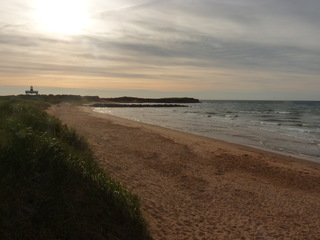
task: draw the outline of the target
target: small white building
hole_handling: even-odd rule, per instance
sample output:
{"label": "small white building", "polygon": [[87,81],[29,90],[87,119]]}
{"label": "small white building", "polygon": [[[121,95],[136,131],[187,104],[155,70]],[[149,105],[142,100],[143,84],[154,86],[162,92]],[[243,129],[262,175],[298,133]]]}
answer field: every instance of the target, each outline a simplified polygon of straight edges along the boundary
{"label": "small white building", "polygon": [[30,94],[31,95],[36,94],[34,95],[38,95],[38,91],[34,91],[33,88],[33,86],[30,86],[30,90],[26,90],[25,92],[27,96],[28,95]]}

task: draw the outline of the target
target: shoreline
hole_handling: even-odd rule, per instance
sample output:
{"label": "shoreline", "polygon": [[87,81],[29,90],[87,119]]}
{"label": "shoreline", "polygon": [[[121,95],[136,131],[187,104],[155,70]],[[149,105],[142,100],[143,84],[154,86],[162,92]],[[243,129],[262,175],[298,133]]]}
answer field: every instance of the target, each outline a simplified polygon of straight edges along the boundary
{"label": "shoreline", "polygon": [[281,239],[285,238],[296,239],[315,239],[319,236],[320,214],[320,164],[240,145],[177,131],[95,112],[86,107],[78,107],[67,104],[61,104],[52,108],[48,111],[62,120],[62,122],[73,128],[86,137],[93,148],[98,164],[131,191],[139,195],[142,203],[142,208],[150,225],[150,229],[153,239],[227,239],[244,238]]}
{"label": "shoreline", "polygon": [[259,150],[277,154],[287,157],[290,157],[295,158],[302,161],[307,161],[312,162],[318,164],[320,164],[320,158],[318,158],[314,156],[291,152],[277,150],[265,147],[251,144],[247,144],[239,142],[236,140],[232,140],[230,137],[228,140],[224,140],[217,138],[189,132],[180,130],[178,129],[171,128],[140,121],[136,121],[132,119],[120,117],[107,113],[102,113],[94,110],[92,109],[96,106],[89,106],[91,107],[91,111],[98,114],[108,115],[109,117],[113,117],[120,120],[121,119],[134,122],[137,123],[149,125],[152,127],[163,129],[168,129],[174,131],[181,132],[187,134],[193,135],[210,139],[217,141],[220,141],[229,144],[233,144],[243,146],[257,150]]}
{"label": "shoreline", "polygon": [[[242,148],[248,148],[249,151],[258,151],[272,153],[278,155],[282,157],[288,157],[293,160],[298,161],[314,164],[315,164],[315,166],[319,165],[320,168],[320,158],[318,158],[311,156],[286,152],[279,151],[266,148],[253,145],[249,145],[236,142],[222,140],[198,134],[186,132],[179,130],[171,128],[164,127],[157,125],[147,123],[143,122],[139,122],[134,120],[123,118],[113,115],[105,113],[100,113],[92,110],[89,110],[95,113],[104,115],[104,114],[108,115],[108,118],[113,118],[118,121],[125,120],[129,122],[133,121],[131,122],[137,123],[143,125],[147,125],[144,127],[150,126],[151,130],[155,130],[155,128],[159,128],[159,132],[167,130],[177,134],[184,134],[187,136],[195,136],[209,140],[211,140],[214,142],[220,142],[224,144],[229,144]],[[123,124],[127,124],[129,123],[125,123]]]}

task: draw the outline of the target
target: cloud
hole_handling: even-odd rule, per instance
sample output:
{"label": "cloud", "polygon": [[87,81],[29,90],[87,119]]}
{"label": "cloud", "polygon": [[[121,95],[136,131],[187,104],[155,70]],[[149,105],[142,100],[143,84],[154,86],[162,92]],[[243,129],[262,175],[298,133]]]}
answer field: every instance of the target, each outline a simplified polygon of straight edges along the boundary
{"label": "cloud", "polygon": [[[168,90],[174,86],[189,88],[226,88],[276,88],[276,84],[281,80],[281,86],[300,86],[299,79],[303,79],[306,85],[312,85],[320,90],[320,84],[317,80],[320,73],[320,31],[318,27],[320,5],[318,0],[308,0],[303,2],[296,0],[259,0],[228,0],[224,1],[212,0],[193,1],[189,0],[147,1],[124,1],[110,2],[95,0],[91,6],[91,14],[94,25],[83,34],[76,36],[60,36],[53,34],[40,32],[34,28],[35,22],[30,18],[32,10],[30,6],[25,8],[16,3],[11,9],[7,0],[3,6],[8,13],[0,17],[0,50],[2,58],[0,61],[1,77],[34,73],[35,76],[54,75],[58,77],[73,76],[123,81],[127,79],[128,83],[145,84],[149,87],[168,84]],[[9,17],[13,10],[15,15],[19,21]],[[27,4],[23,1],[15,1],[20,3]],[[19,22],[24,22],[23,26]]]}
{"label": "cloud", "polygon": [[139,2],[134,4],[130,3],[129,3],[126,5],[118,7],[113,7],[113,8],[100,11],[93,14],[92,13],[92,17],[97,18],[102,18],[125,11],[126,12],[130,10],[140,9],[143,8],[156,5],[160,2],[156,0],[152,0],[152,1]]}

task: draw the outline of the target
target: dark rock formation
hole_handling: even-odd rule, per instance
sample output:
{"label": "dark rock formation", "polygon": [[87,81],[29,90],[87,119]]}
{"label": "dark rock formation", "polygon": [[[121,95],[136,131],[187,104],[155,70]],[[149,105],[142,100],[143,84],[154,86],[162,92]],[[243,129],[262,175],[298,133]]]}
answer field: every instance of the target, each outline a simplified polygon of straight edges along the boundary
{"label": "dark rock formation", "polygon": [[113,103],[115,104],[109,103],[105,104],[103,103],[97,103],[95,104],[89,105],[92,107],[100,107],[117,108],[139,108],[143,107],[147,108],[147,107],[151,108],[158,107],[166,107],[164,108],[171,107],[189,107],[185,105],[171,104],[123,104]]}
{"label": "dark rock formation", "polygon": [[198,99],[185,97],[181,98],[161,98],[157,99],[147,98],[127,97],[119,97],[117,98],[102,98],[102,100],[111,101],[109,102],[126,103],[199,103],[200,101]]}

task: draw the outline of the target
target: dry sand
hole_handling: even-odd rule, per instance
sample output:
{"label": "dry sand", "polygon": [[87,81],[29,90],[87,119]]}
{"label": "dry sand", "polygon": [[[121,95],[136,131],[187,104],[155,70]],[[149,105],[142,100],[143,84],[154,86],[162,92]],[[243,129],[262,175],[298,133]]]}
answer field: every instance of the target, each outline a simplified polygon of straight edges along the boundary
{"label": "dry sand", "polygon": [[127,120],[108,115],[96,113],[87,107],[78,107],[67,104],[62,104],[51,108],[49,112],[58,117],[65,123],[87,137],[93,148],[99,165],[130,190],[140,196],[144,213],[149,223],[152,236],[156,240],[168,239],[172,240],[195,239],[320,239],[320,164],[303,161],[281,155],[180,132]]}

